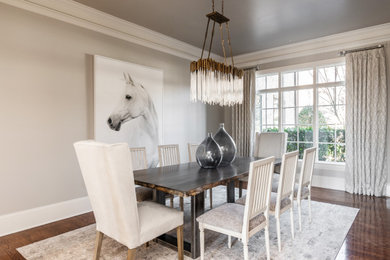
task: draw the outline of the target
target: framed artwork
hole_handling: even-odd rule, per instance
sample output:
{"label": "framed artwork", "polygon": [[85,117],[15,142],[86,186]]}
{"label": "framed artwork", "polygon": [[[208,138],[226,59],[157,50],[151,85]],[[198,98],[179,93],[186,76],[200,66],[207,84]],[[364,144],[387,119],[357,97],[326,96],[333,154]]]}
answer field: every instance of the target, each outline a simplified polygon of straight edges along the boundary
{"label": "framed artwork", "polygon": [[162,70],[148,67],[132,63],[95,55],[94,58],[94,128],[95,140],[108,143],[126,142],[131,147],[145,147],[147,153],[148,167],[155,167],[158,163],[158,158],[157,147],[163,140],[162,128],[163,114],[163,74]]}

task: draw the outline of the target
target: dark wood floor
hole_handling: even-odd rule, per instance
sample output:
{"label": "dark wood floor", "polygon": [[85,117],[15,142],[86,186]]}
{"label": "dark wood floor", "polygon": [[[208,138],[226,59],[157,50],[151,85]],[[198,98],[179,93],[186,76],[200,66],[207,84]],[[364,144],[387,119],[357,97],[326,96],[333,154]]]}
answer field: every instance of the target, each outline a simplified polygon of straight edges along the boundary
{"label": "dark wood floor", "polygon": [[[361,208],[337,256],[336,260],[347,259],[390,259],[390,198],[379,198],[364,196],[354,195],[344,192],[318,188],[313,188],[312,193],[313,200],[358,208]],[[24,259],[16,250],[16,248],[41,240],[48,238],[82,227],[89,225],[95,222],[94,217],[92,213],[87,213],[82,215],[66,219],[6,236],[0,238],[0,260],[20,259]]]}

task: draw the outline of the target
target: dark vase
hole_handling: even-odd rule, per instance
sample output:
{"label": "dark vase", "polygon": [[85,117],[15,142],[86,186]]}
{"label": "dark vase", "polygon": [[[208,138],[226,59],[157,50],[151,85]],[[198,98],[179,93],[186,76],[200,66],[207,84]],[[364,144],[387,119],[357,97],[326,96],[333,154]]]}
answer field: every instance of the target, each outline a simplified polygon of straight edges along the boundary
{"label": "dark vase", "polygon": [[219,130],[217,132],[214,136],[214,140],[217,142],[221,149],[222,153],[222,160],[220,166],[225,166],[230,165],[230,164],[235,158],[237,150],[236,145],[233,139],[227,132],[224,127],[224,126],[223,122],[222,124],[221,122]]}
{"label": "dark vase", "polygon": [[205,168],[217,168],[220,163],[222,159],[222,154],[221,149],[217,143],[216,143],[211,134],[210,132],[207,137],[199,146],[196,151],[196,160],[200,167]]}

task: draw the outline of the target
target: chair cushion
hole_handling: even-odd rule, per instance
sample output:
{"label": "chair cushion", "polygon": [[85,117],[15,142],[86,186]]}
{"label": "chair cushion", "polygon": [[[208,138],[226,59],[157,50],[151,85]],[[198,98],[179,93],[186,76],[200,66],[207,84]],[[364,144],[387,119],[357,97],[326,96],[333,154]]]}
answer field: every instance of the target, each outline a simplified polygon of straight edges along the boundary
{"label": "chair cushion", "polygon": [[158,203],[148,201],[138,202],[138,209],[140,229],[140,243],[142,244],[151,240],[169,231],[174,229],[179,226],[183,225],[183,212],[170,208]]}
{"label": "chair cushion", "polygon": [[[270,207],[270,211],[275,211],[277,196],[277,194],[272,192],[271,194]],[[284,198],[281,202],[281,209],[282,209],[290,204],[291,204],[291,200],[288,198]],[[245,205],[246,200],[246,196],[244,196],[235,201],[237,202],[236,203],[243,205]]]}
{"label": "chair cushion", "polygon": [[[232,203],[226,203],[205,213],[197,218],[197,222],[207,224],[209,225],[226,229],[234,232],[241,233],[243,226],[244,211],[245,207],[243,205]],[[251,230],[266,221],[266,219],[263,214],[261,214],[251,219],[250,221],[249,228]]]}
{"label": "chair cushion", "polygon": [[136,187],[136,196],[137,202],[139,202],[147,200],[152,200],[153,198],[153,190],[149,188],[140,186],[141,187]]}
{"label": "chair cushion", "polygon": [[[304,198],[308,196],[309,194],[309,188],[305,186],[304,186],[301,194],[301,198]],[[297,198],[299,186],[299,184],[295,184],[294,191],[294,198]]]}

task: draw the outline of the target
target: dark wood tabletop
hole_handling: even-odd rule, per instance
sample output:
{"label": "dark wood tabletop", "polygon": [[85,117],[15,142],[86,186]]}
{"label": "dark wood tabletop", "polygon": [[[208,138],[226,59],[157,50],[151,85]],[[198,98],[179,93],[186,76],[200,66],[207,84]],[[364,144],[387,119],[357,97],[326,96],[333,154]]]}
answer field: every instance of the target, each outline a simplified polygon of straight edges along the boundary
{"label": "dark wood tabletop", "polygon": [[[193,196],[206,190],[216,186],[225,184],[231,181],[242,177],[248,174],[250,162],[261,159],[256,157],[237,157],[232,163],[231,165],[214,169],[202,169],[196,162],[186,163],[170,166],[160,167],[134,171],[134,178],[136,184],[179,196]],[[275,165],[281,165],[281,159],[275,159]]]}

